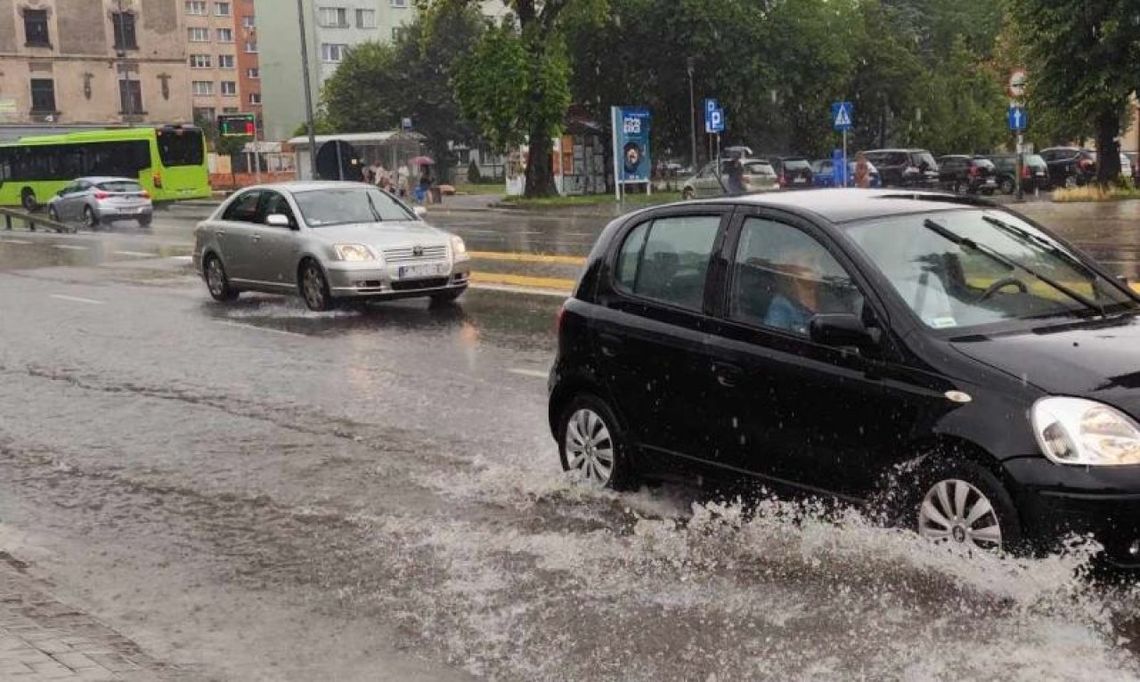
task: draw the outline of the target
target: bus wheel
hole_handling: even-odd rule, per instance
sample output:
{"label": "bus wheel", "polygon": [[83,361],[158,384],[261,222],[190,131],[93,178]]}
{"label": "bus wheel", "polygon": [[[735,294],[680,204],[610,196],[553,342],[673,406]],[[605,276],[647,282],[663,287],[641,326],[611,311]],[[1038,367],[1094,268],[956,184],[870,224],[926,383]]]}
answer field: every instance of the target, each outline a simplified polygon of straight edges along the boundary
{"label": "bus wheel", "polygon": [[33,212],[39,208],[39,204],[36,198],[34,191],[30,188],[24,188],[21,193],[21,204],[24,209],[29,212]]}

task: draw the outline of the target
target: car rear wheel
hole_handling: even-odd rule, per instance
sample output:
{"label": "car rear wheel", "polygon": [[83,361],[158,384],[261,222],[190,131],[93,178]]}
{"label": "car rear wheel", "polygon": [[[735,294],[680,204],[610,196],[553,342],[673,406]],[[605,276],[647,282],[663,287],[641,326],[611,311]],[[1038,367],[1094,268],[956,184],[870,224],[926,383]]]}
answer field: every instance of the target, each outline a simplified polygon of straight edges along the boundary
{"label": "car rear wheel", "polygon": [[619,423],[611,409],[601,399],[589,394],[583,394],[571,401],[562,412],[559,422],[558,436],[561,464],[564,471],[577,471],[583,480],[596,486],[622,490],[632,487],[634,477],[629,457],[628,445]]}
{"label": "car rear wheel", "polygon": [[84,219],[84,225],[89,229],[93,231],[99,228],[100,223],[98,218],[91,207],[87,205],[84,209],[83,215]]}
{"label": "car rear wheel", "polygon": [[695,191],[690,187],[685,187],[682,191],[682,200],[692,200],[695,196]]}
{"label": "car rear wheel", "polygon": [[959,545],[965,549],[990,552],[1015,551],[1022,546],[1022,531],[1019,517],[1008,492],[992,472],[972,462],[962,461],[951,461],[935,468],[925,479],[919,489],[922,495],[913,512],[919,535],[935,542]]}
{"label": "car rear wheel", "polygon": [[314,311],[325,311],[333,308],[333,302],[326,279],[319,265],[311,260],[307,260],[301,267],[299,282],[300,282],[300,292],[308,308]]}
{"label": "car rear wheel", "polygon": [[227,302],[237,299],[239,293],[230,286],[223,264],[217,256],[211,254],[206,257],[204,265],[205,277],[209,292],[216,301]]}

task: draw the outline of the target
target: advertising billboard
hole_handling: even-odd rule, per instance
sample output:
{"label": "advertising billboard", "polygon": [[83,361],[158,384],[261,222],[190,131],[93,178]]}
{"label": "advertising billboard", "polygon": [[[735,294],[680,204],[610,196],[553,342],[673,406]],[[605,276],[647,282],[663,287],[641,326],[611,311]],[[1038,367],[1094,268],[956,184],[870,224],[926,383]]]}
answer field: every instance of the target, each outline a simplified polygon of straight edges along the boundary
{"label": "advertising billboard", "polygon": [[650,138],[650,124],[651,118],[649,110],[643,107],[614,107],[613,111],[615,166],[618,183],[649,183],[651,169]]}

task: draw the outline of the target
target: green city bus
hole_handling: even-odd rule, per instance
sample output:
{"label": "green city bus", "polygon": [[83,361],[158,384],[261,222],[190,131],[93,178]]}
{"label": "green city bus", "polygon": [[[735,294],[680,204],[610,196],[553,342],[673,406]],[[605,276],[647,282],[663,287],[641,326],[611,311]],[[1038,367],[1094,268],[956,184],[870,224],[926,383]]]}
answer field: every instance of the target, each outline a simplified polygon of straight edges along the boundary
{"label": "green city bus", "polygon": [[136,178],[156,201],[209,197],[211,193],[206,157],[205,138],[200,128],[187,125],[166,125],[158,127],[140,127],[73,132],[56,135],[31,136],[0,144],[0,205],[21,206],[33,211],[77,177],[110,176]]}

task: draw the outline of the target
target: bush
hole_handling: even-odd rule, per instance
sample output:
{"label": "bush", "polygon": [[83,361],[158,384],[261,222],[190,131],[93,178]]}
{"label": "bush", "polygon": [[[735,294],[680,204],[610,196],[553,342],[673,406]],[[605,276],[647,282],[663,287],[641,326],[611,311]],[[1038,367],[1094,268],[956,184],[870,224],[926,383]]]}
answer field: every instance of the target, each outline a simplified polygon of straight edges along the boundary
{"label": "bush", "polygon": [[483,179],[478,165],[473,158],[469,164],[467,175],[467,184],[482,184]]}
{"label": "bush", "polygon": [[1095,184],[1090,184],[1082,187],[1054,190],[1052,197],[1054,202],[1068,203],[1073,202],[1093,202],[1140,199],[1140,189],[1125,187],[1111,187],[1106,190]]}

